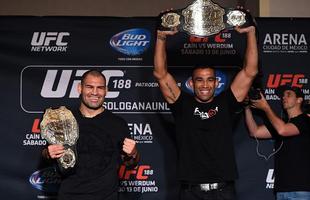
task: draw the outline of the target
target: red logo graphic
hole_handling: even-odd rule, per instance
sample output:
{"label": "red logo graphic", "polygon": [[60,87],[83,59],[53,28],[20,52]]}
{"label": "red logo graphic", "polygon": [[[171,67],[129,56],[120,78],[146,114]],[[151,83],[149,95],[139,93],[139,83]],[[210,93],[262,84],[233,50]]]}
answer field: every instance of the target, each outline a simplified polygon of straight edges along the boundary
{"label": "red logo graphic", "polygon": [[291,84],[291,86],[296,87],[297,87],[301,88],[303,85],[302,83],[305,79],[305,75],[303,74],[270,74],[267,81],[266,87],[271,88],[276,88],[280,86],[281,85]]}
{"label": "red logo graphic", "polygon": [[129,180],[131,177],[136,179],[137,180],[145,180],[149,178],[150,177],[148,176],[153,174],[153,171],[149,165],[142,165],[138,166],[134,169],[126,169],[126,166],[122,164],[119,170],[119,178],[123,180]]}
{"label": "red logo graphic", "polygon": [[[224,31],[214,36],[214,41],[217,43],[223,43],[225,42],[227,38],[231,38],[231,33],[226,32],[228,31]],[[205,43],[209,42],[210,37],[200,37],[190,36],[189,40],[191,44],[192,43]]]}
{"label": "red logo graphic", "polygon": [[32,127],[32,133],[40,133],[40,119],[34,119],[34,121]]}

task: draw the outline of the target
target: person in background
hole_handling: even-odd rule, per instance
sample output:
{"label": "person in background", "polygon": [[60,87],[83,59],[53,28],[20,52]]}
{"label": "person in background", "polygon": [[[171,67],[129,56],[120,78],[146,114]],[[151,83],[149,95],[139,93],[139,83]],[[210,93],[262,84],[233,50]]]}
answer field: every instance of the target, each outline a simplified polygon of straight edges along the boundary
{"label": "person in background", "polygon": [[271,138],[275,139],[275,148],[279,150],[275,157],[275,190],[277,200],[310,200],[310,124],[309,117],[302,110],[303,98],[303,94],[300,88],[285,85],[279,87],[277,90],[278,96],[281,98],[284,111],[287,113],[288,119],[285,121],[278,116],[272,109],[262,94],[260,99],[256,100],[251,100],[251,107],[262,110],[265,113],[270,124],[265,124],[257,125],[252,113],[250,106],[245,107],[245,120],[251,136],[264,139]]}

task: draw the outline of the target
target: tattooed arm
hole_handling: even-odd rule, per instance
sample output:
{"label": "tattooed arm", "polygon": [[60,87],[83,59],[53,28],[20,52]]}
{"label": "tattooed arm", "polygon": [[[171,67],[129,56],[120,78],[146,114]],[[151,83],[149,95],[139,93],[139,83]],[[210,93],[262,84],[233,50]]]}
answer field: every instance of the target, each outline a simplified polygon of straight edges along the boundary
{"label": "tattooed arm", "polygon": [[154,63],[154,69],[153,73],[159,83],[160,89],[165,99],[168,103],[173,103],[177,100],[180,95],[181,91],[172,75],[168,72],[167,67],[166,43],[166,37],[169,35],[173,35],[177,32],[175,31],[157,31],[157,39],[155,48]]}

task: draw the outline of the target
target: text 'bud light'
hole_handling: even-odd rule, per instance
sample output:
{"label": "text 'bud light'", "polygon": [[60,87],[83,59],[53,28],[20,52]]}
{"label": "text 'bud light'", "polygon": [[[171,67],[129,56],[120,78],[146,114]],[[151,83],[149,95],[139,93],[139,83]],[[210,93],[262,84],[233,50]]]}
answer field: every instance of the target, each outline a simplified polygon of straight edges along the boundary
{"label": "text 'bud light'", "polygon": [[133,56],[142,54],[145,51],[149,48],[150,44],[150,33],[148,30],[144,29],[140,29],[136,28],[138,29],[130,29],[116,34],[112,37],[110,41],[110,45],[116,50],[124,54]]}
{"label": "text 'bud light'", "polygon": [[227,78],[226,74],[225,74],[221,71],[220,70],[216,70],[216,78],[218,82],[218,85],[215,91],[215,96],[216,96],[222,92],[224,90],[227,83]]}

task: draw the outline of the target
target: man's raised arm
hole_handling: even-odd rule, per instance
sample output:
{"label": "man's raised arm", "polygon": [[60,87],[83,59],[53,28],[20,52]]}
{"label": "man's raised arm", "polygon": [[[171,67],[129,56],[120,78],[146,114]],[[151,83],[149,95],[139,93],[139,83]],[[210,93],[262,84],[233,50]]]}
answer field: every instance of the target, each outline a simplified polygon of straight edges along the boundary
{"label": "man's raised arm", "polygon": [[243,67],[238,73],[233,81],[231,85],[231,89],[234,95],[238,101],[239,102],[243,101],[247,95],[249,89],[255,77],[258,72],[258,53],[256,35],[255,31],[256,31],[254,26],[249,26],[251,27],[242,28],[236,27],[235,30],[240,33],[246,33],[247,35],[247,45],[244,60]]}
{"label": "man's raised arm", "polygon": [[176,101],[180,94],[180,89],[177,85],[176,81],[168,71],[167,69],[167,65],[166,44],[166,39],[168,35],[173,35],[177,32],[175,31],[157,31],[157,37],[155,49],[154,62],[154,69],[153,73],[159,83],[160,87],[160,89],[165,99],[168,103],[173,103]]}

